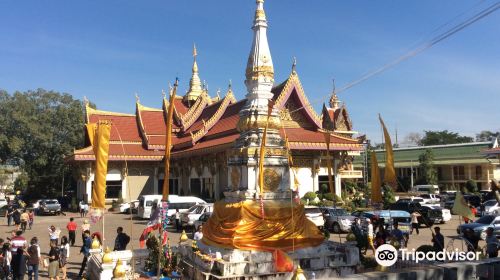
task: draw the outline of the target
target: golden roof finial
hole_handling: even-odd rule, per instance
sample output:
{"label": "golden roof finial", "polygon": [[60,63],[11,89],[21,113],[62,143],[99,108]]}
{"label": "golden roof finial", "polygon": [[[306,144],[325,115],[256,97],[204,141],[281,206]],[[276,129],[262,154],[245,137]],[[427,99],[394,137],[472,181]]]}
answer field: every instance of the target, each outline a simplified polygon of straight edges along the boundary
{"label": "golden roof finial", "polygon": [[86,107],[89,106],[89,101],[87,97],[85,95],[83,98],[83,102]]}
{"label": "golden roof finial", "polygon": [[292,60],[292,73],[294,74],[296,73],[296,69],[297,61],[295,55]]}
{"label": "golden roof finial", "polygon": [[333,109],[337,109],[339,108],[339,104],[340,102],[337,95],[336,96],[336,92],[335,79],[333,79],[333,86],[332,93],[331,97],[329,101],[330,107]]}
{"label": "golden roof finial", "polygon": [[198,72],[198,68],[196,59],[197,55],[197,50],[195,44],[193,44],[193,59],[192,76],[190,80],[190,86],[188,91],[185,97],[185,100],[189,102],[195,101],[201,94],[203,91],[202,85]]}
{"label": "golden roof finial", "polygon": [[220,91],[221,91],[219,87],[216,92],[217,97],[220,101],[221,98],[220,97]]}
{"label": "golden roof finial", "polygon": [[136,91],[135,95],[136,103],[140,103],[140,99],[138,94]]}
{"label": "golden roof finial", "polygon": [[233,80],[229,79],[228,90],[230,90],[231,92],[232,88],[232,81]]}
{"label": "golden roof finial", "polygon": [[166,94],[164,89],[162,89],[162,96],[165,100],[166,97]]}
{"label": "golden roof finial", "polygon": [[193,55],[194,59],[196,59],[197,53],[197,51],[195,43],[193,43]]}

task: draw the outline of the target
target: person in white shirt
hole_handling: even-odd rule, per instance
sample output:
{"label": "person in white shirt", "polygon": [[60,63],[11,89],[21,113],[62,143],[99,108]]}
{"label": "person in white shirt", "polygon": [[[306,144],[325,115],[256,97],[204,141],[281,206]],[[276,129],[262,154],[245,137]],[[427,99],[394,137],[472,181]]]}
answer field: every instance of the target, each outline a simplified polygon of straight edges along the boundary
{"label": "person in white shirt", "polygon": [[411,234],[412,234],[414,229],[415,229],[418,236],[419,232],[419,224],[418,217],[419,217],[422,215],[416,211],[413,211],[411,214],[411,219],[412,227],[410,233]]}
{"label": "person in white shirt", "polygon": [[371,221],[372,220],[368,218],[366,219],[367,225],[367,236],[369,248],[372,250],[374,255],[375,255],[374,238],[374,230],[373,225]]}
{"label": "person in white shirt", "polygon": [[61,231],[58,227],[57,229],[54,225],[52,225],[48,228],[49,230],[49,234],[50,242],[55,244],[57,247],[58,243],[58,242]]}
{"label": "person in white shirt", "polygon": [[201,224],[198,228],[197,232],[194,233],[194,235],[193,239],[196,241],[200,241],[203,237],[202,227]]}

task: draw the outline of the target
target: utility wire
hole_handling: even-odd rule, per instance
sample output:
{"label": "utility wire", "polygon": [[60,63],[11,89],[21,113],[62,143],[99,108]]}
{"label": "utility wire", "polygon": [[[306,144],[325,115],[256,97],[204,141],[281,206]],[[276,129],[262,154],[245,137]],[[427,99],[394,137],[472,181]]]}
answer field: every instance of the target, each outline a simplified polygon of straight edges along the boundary
{"label": "utility wire", "polygon": [[[417,55],[462,30],[485,17],[500,9],[500,1],[498,1],[475,14],[444,32],[434,37],[429,41],[411,50],[407,53],[388,63],[379,68],[371,71],[357,79],[352,81],[334,92],[339,93],[345,91],[391,68],[408,59]],[[449,21],[435,29],[434,29],[432,33],[443,28],[445,26],[449,25],[451,22],[465,13],[464,12]],[[309,103],[313,104],[323,102],[324,98],[319,98]],[[304,105],[290,112],[291,113],[304,109]]]}

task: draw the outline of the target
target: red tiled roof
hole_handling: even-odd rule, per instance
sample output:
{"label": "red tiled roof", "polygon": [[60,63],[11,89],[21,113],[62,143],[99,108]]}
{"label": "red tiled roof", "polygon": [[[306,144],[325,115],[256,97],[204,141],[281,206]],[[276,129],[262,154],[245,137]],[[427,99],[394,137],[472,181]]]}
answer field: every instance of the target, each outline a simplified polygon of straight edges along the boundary
{"label": "red tiled roof", "polygon": [[[285,131],[290,143],[291,149],[305,149],[326,150],[326,144],[323,132],[310,130],[301,128],[286,128]],[[362,148],[357,139],[351,139],[342,137],[335,135],[331,135],[330,142],[330,148],[333,150],[340,150],[353,149],[353,148],[357,150]],[[280,131],[282,137],[284,137],[283,132],[284,131]]]}
{"label": "red tiled roof", "polygon": [[163,111],[153,111],[141,110],[140,112],[141,116],[141,119],[144,126],[144,129],[147,135],[165,135],[166,130],[166,126]]}
{"label": "red tiled roof", "polygon": [[224,150],[231,148],[235,141],[239,136],[239,134],[233,134],[221,137],[199,142],[195,145],[189,148],[179,151],[173,152],[172,155],[173,158],[177,158],[195,155],[200,155],[212,153]]}
{"label": "red tiled roof", "polygon": [[190,109],[182,102],[184,101],[180,98],[176,98],[174,101],[174,105],[176,110],[179,114],[183,115]]}
{"label": "red tiled roof", "polygon": [[106,120],[110,121],[112,125],[111,132],[110,141],[129,141],[138,142],[142,141],[135,116],[102,115],[98,114],[91,114],[89,118],[90,123],[95,123],[101,120]]}
{"label": "red tiled roof", "polygon": [[206,137],[210,137],[217,134],[232,131],[236,131],[236,126],[239,120],[239,113],[245,104],[247,99],[242,100],[237,102],[229,105],[219,121],[213,126],[205,136]]}

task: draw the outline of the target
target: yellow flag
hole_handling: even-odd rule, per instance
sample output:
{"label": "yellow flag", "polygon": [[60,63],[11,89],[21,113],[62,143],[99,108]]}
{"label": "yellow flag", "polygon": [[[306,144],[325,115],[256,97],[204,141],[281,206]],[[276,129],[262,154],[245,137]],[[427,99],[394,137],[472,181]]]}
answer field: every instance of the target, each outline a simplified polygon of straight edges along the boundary
{"label": "yellow flag", "polygon": [[97,126],[97,130],[96,137],[93,144],[96,159],[95,174],[94,184],[92,194],[92,207],[94,208],[105,209],[106,180],[107,171],[109,152],[109,142],[111,130],[111,124],[108,122],[100,122]]}
{"label": "yellow flag", "polygon": [[472,220],[476,218],[475,217],[464,198],[461,192],[462,191],[457,191],[454,203],[452,210],[452,213],[465,217],[466,217]]}
{"label": "yellow flag", "polygon": [[333,179],[332,174],[332,165],[330,159],[330,136],[331,136],[329,131],[324,131],[324,136],[327,147],[327,157],[326,155],[327,167],[328,177],[330,193],[335,194],[335,188]]}
{"label": "yellow flag", "polygon": [[373,203],[378,203],[382,202],[381,183],[380,172],[376,156],[376,153],[372,151],[371,154],[371,199]]}
{"label": "yellow flag", "polygon": [[165,161],[164,178],[162,192],[162,197],[163,201],[167,201],[169,193],[169,186],[170,164],[171,153],[172,139],[172,124],[173,120],[174,102],[177,88],[178,84],[178,80],[176,80],[175,84],[169,99],[169,103],[167,115],[166,126],[166,133],[165,156]]}
{"label": "yellow flag", "polygon": [[396,189],[397,185],[397,181],[395,173],[394,162],[394,158],[391,138],[385,125],[380,115],[379,114],[379,119],[383,129],[385,143],[386,155],[386,162],[384,172],[384,182],[388,184],[394,189]]}
{"label": "yellow flag", "polygon": [[87,132],[89,137],[90,143],[93,148],[94,154],[96,154],[97,149],[94,145],[95,140],[96,136],[97,123],[90,123],[86,125]]}

